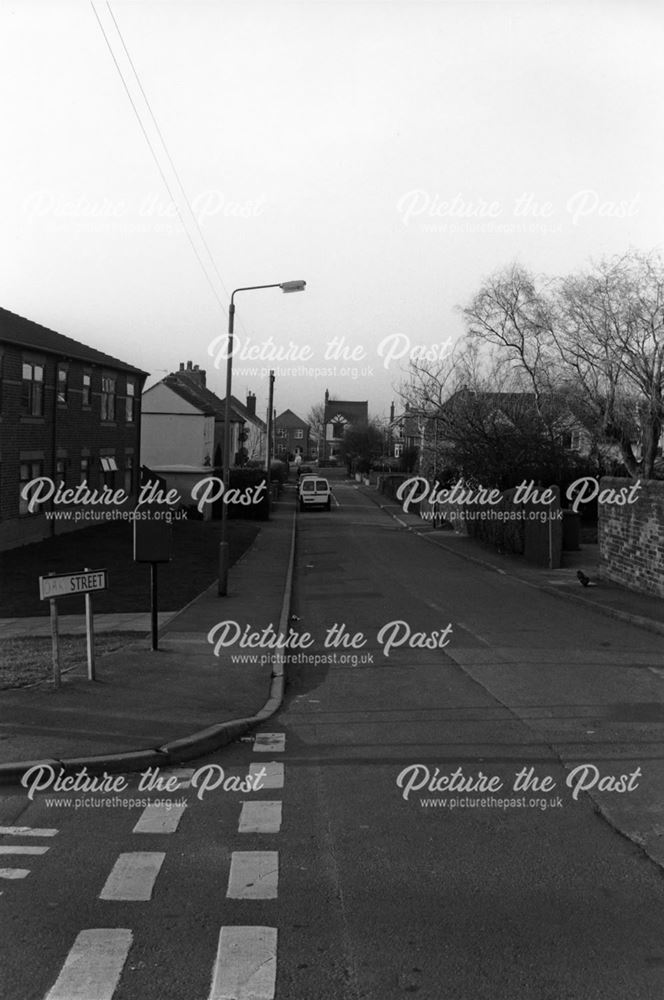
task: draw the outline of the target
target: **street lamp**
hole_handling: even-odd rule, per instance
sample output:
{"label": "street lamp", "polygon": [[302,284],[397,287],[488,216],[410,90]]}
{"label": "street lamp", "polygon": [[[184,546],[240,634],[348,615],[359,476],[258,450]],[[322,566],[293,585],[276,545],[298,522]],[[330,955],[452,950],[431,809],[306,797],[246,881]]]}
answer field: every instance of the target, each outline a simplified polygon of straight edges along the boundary
{"label": "street lamp", "polygon": [[[233,346],[234,320],[235,311],[234,296],[239,292],[280,287],[284,293],[304,291],[306,287],[306,281],[302,280],[284,282],[237,288],[232,293],[229,308],[227,354],[226,377],[226,387],[223,448],[223,472],[224,494],[228,490],[230,482],[230,455],[231,439],[230,426]],[[229,548],[227,540],[227,504],[222,499],[221,526],[221,537],[219,555],[219,569],[218,592],[219,596],[226,596],[229,566]]]}

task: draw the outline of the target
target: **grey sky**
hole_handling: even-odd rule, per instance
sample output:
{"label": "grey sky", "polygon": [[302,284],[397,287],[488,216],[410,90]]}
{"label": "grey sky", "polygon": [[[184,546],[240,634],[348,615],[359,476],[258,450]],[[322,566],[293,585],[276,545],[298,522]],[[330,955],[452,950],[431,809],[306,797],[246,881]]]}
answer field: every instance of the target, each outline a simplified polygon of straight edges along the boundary
{"label": "grey sky", "polygon": [[[516,258],[535,270],[556,274],[582,267],[592,256],[661,246],[664,219],[661,177],[664,141],[658,123],[662,96],[664,11],[658,3],[328,2],[112,3],[95,6],[187,223],[188,216],[112,21],[114,15],[215,262],[217,275],[192,224],[190,229],[208,276],[192,250],[141,131],[89,2],[3,3],[0,34],[5,152],[0,169],[3,217],[1,305],[161,376],[188,359],[208,369],[208,384],[223,396],[224,372],[215,370],[207,345],[226,330],[228,293],[234,287],[303,278],[309,283],[305,294],[285,296],[275,289],[236,297],[238,345],[295,344],[307,361],[236,360],[235,394],[254,390],[263,413],[268,387],[259,369],[277,368],[275,406],[305,415],[326,389],[339,398],[368,399],[371,414],[386,415],[400,374],[396,360],[386,368],[377,346],[398,334],[398,346],[440,345],[463,330],[455,306],[466,301],[486,274]],[[326,343],[339,336],[360,361],[325,357]],[[337,375],[280,375],[279,368],[337,368]],[[549,202],[546,216],[534,211]]]}

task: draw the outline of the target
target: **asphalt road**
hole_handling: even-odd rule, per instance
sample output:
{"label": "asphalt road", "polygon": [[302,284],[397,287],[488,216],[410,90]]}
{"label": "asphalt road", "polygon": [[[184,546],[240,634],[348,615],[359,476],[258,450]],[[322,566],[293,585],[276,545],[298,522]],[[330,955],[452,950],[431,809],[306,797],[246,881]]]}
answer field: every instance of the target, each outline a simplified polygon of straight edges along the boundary
{"label": "asphalt road", "polygon": [[[391,1000],[411,995],[434,1000],[660,1000],[664,993],[664,885],[660,868],[636,842],[662,806],[652,777],[661,761],[662,693],[661,638],[572,605],[460,559],[400,527],[352,484],[338,482],[332,512],[305,512],[300,519],[294,612],[300,636],[308,632],[312,644],[293,654],[285,705],[264,729],[277,735],[271,743],[240,742],[194,768],[213,762],[238,778],[267,769],[256,792],[184,789],[169,796],[189,800],[180,818],[174,808],[144,817],[144,805],[81,805],[49,804],[44,793],[28,806],[20,797],[0,800],[0,824],[32,829],[0,836],[0,845],[48,848],[40,853],[6,854],[0,866],[29,869],[29,876],[0,881],[1,1000],[202,1000],[241,997],[245,1000]],[[629,791],[573,791],[569,776],[614,787],[631,786]],[[347,637],[334,649],[329,636],[334,626]],[[123,798],[139,797],[135,777]],[[513,791],[518,773],[531,787]],[[442,787],[454,775],[459,791]],[[148,832],[153,822],[173,832]],[[81,986],[82,970],[97,976]]]}

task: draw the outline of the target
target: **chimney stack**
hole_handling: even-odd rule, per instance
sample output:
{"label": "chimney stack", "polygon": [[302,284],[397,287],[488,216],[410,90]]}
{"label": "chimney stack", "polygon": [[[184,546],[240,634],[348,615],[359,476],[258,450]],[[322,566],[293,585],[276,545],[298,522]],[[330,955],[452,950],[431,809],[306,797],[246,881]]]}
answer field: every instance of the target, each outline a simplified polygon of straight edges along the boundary
{"label": "chimney stack", "polygon": [[251,416],[255,416],[256,412],[256,395],[248,391],[246,399],[246,407]]}
{"label": "chimney stack", "polygon": [[199,365],[193,365],[191,361],[189,361],[185,364],[180,362],[179,371],[189,383],[205,388],[206,388],[206,371],[200,368]]}
{"label": "chimney stack", "polygon": [[394,402],[391,403],[390,414],[390,423],[393,423],[395,418],[395,406]]}

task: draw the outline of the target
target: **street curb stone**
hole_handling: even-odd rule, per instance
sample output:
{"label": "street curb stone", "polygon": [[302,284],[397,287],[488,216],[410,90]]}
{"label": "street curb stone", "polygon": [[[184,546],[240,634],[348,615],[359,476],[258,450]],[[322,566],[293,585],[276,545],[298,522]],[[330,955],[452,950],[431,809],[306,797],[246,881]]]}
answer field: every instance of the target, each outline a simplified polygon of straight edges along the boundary
{"label": "street curb stone", "polygon": [[[269,696],[262,708],[253,716],[227,721],[196,732],[180,739],[172,740],[158,748],[113,754],[74,758],[58,759],[49,758],[0,764],[0,785],[20,784],[21,778],[30,768],[40,765],[67,770],[87,768],[90,774],[144,771],[148,767],[165,767],[204,756],[236,740],[273,715],[279,708],[283,700],[285,681],[283,664],[276,654],[273,660]],[[278,632],[285,634],[289,626],[297,531],[297,517],[294,513],[291,535],[290,551],[282,601]]]}
{"label": "street curb stone", "polygon": [[383,504],[369,493],[365,493],[374,503],[407,530],[421,538],[458,557],[474,563],[501,575],[509,577],[533,588],[569,602],[582,604],[608,617],[628,623],[660,635],[664,635],[664,624],[647,617],[638,615],[588,600],[582,596],[559,590],[546,584],[525,579],[517,574],[512,573],[480,557],[459,551],[447,545],[440,538],[430,538],[428,533],[418,531],[416,527],[408,524],[395,514],[387,510],[387,505]]}

